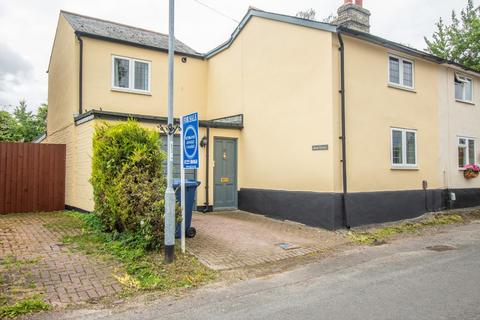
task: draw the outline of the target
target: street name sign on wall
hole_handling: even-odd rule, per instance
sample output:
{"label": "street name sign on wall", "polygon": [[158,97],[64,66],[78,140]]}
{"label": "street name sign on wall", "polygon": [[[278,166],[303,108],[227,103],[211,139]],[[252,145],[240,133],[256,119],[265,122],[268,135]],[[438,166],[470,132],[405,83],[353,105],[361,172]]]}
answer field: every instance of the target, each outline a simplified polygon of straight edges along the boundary
{"label": "street name sign on wall", "polygon": [[183,150],[182,164],[183,168],[188,169],[199,169],[199,143],[198,139],[199,135],[198,132],[199,130],[198,113],[193,113],[188,115],[182,116],[181,122],[182,130]]}
{"label": "street name sign on wall", "polygon": [[328,144],[324,144],[322,145],[313,145],[312,147],[312,151],[319,151],[328,150]]}

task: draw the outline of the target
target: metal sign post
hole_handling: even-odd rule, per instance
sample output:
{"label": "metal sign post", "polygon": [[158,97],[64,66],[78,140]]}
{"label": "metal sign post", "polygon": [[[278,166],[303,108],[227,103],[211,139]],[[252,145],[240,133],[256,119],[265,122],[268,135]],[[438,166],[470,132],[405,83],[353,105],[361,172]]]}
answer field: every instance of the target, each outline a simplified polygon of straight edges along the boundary
{"label": "metal sign post", "polygon": [[186,190],[185,169],[199,169],[199,143],[198,136],[199,138],[198,130],[198,113],[193,113],[188,115],[182,116],[180,120],[181,124],[180,124],[182,132],[181,137],[181,202],[182,212],[181,235],[181,245],[182,253],[185,253],[185,241],[186,225],[185,221],[186,199]]}
{"label": "metal sign post", "polygon": [[183,161],[184,155],[184,139],[183,122],[183,118],[185,117],[181,117],[180,122],[180,127],[182,131],[180,145],[182,163],[181,166],[181,208],[182,212],[181,233],[181,249],[182,253],[185,253],[185,232],[186,234],[185,225],[186,225],[185,220],[185,169]]}

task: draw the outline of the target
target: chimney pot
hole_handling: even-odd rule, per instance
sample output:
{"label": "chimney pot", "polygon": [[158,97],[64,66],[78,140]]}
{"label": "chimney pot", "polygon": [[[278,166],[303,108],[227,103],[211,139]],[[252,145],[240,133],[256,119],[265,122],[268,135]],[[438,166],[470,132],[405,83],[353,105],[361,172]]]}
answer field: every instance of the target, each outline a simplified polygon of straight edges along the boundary
{"label": "chimney pot", "polygon": [[355,4],[358,6],[363,7],[363,0],[355,0]]}

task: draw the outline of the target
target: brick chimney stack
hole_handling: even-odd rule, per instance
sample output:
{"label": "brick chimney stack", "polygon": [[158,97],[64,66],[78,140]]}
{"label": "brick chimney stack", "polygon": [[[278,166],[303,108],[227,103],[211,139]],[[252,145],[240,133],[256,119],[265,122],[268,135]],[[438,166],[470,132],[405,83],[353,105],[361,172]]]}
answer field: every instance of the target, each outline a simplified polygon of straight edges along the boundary
{"label": "brick chimney stack", "polygon": [[343,26],[348,28],[368,33],[370,32],[370,23],[369,19],[371,14],[369,10],[363,8],[363,0],[344,0],[344,4],[338,9],[338,17],[334,23],[338,25]]}

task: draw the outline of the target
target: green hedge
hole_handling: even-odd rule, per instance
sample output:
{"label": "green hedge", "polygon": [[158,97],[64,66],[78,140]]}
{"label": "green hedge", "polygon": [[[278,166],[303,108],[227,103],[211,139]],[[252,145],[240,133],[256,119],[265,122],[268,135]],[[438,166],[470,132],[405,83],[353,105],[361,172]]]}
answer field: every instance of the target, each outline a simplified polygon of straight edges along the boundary
{"label": "green hedge", "polygon": [[91,181],[94,191],[95,212],[99,217],[106,231],[134,234],[146,249],[157,249],[163,244],[164,218],[164,196],[166,185],[162,164],[166,157],[165,153],[160,149],[160,138],[158,132],[143,128],[135,121],[129,120],[118,124],[110,124],[104,123],[96,128],[93,141],[93,150],[92,173]]}

